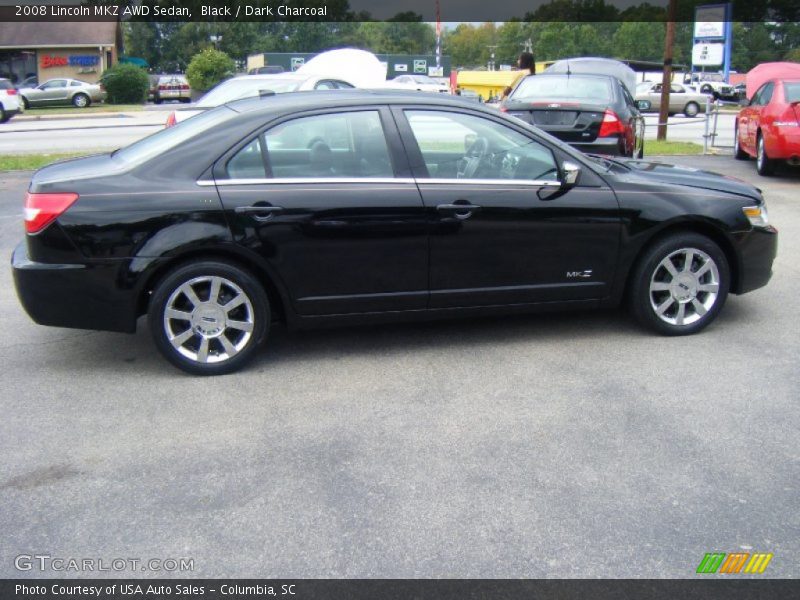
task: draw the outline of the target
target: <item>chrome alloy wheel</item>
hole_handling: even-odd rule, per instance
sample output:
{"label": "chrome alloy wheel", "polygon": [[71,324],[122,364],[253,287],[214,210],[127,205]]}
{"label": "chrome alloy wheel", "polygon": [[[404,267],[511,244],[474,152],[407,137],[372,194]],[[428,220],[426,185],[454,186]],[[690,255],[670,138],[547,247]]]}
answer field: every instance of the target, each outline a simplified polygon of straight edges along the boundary
{"label": "chrome alloy wheel", "polygon": [[681,326],[690,325],[698,321],[711,310],[718,298],[720,283],[720,274],[715,262],[707,253],[695,248],[682,248],[671,253],[659,263],[652,275],[649,287],[650,303],[656,315],[667,324]]}
{"label": "chrome alloy wheel", "polygon": [[218,363],[231,359],[246,347],[254,330],[254,310],[250,299],[241,288],[229,280],[218,276],[203,276],[194,278],[179,286],[169,297],[163,315],[163,327],[170,343],[182,356],[199,363]]}

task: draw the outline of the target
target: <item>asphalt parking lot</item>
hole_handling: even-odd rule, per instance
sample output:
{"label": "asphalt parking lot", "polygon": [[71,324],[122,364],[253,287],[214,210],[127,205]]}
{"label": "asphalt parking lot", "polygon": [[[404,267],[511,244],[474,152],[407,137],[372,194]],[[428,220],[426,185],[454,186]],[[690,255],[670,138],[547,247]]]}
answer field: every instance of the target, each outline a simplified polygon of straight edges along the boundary
{"label": "asphalt parking lot", "polygon": [[[0,278],[0,358],[4,367],[0,414],[0,576],[407,577],[691,577],[706,552],[773,552],[766,576],[800,577],[800,518],[797,507],[800,478],[800,385],[798,312],[800,308],[800,171],[761,179],[752,164],[723,157],[673,157],[671,161],[733,174],[762,186],[781,239],[773,279],[767,288],[729,300],[720,318],[699,336],[660,338],[641,329],[621,310],[288,333],[276,327],[269,344],[245,372],[211,379],[191,378],[159,358],[144,326],[134,335],[52,329],[32,324],[17,302],[7,258],[22,235],[20,209],[28,174],[0,173]],[[119,573],[18,571],[13,560],[21,554],[69,558],[193,558],[193,573],[123,571]]]}

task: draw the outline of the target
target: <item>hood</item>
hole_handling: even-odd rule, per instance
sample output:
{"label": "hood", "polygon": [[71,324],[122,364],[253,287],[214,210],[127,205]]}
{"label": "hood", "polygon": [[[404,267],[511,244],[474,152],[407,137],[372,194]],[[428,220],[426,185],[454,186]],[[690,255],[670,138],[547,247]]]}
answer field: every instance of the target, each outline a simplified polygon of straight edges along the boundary
{"label": "hood", "polygon": [[[761,190],[746,182],[732,177],[709,171],[688,167],[662,163],[630,159],[619,159],[613,158],[613,162],[624,165],[631,170],[622,177],[629,178],[634,178],[650,182],[657,181],[663,183],[679,185],[734,194],[761,200]],[[603,157],[608,161],[610,157]]]}

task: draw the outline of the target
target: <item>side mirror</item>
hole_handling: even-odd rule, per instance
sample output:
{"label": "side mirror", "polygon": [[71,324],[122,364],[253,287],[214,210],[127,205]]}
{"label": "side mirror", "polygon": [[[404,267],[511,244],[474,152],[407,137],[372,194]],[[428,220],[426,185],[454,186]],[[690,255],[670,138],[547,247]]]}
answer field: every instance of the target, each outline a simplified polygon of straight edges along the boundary
{"label": "side mirror", "polygon": [[573,187],[577,184],[581,171],[580,166],[570,161],[564,161],[562,165],[561,174],[561,189],[567,189]]}
{"label": "side mirror", "polygon": [[637,108],[642,111],[649,110],[651,109],[652,105],[650,101],[646,100],[637,100],[636,103]]}

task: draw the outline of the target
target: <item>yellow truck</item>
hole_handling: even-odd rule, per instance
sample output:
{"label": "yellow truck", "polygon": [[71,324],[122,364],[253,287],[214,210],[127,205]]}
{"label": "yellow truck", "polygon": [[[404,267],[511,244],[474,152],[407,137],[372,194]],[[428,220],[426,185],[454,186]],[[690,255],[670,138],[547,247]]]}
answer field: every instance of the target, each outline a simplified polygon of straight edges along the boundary
{"label": "yellow truck", "polygon": [[[484,102],[501,97],[506,87],[513,86],[519,78],[525,75],[527,71],[512,70],[508,71],[469,71],[465,70],[457,72],[456,87],[465,90],[469,90],[479,94]],[[536,63],[536,72],[539,73],[543,71],[546,65],[552,64],[552,62],[542,62]]]}

